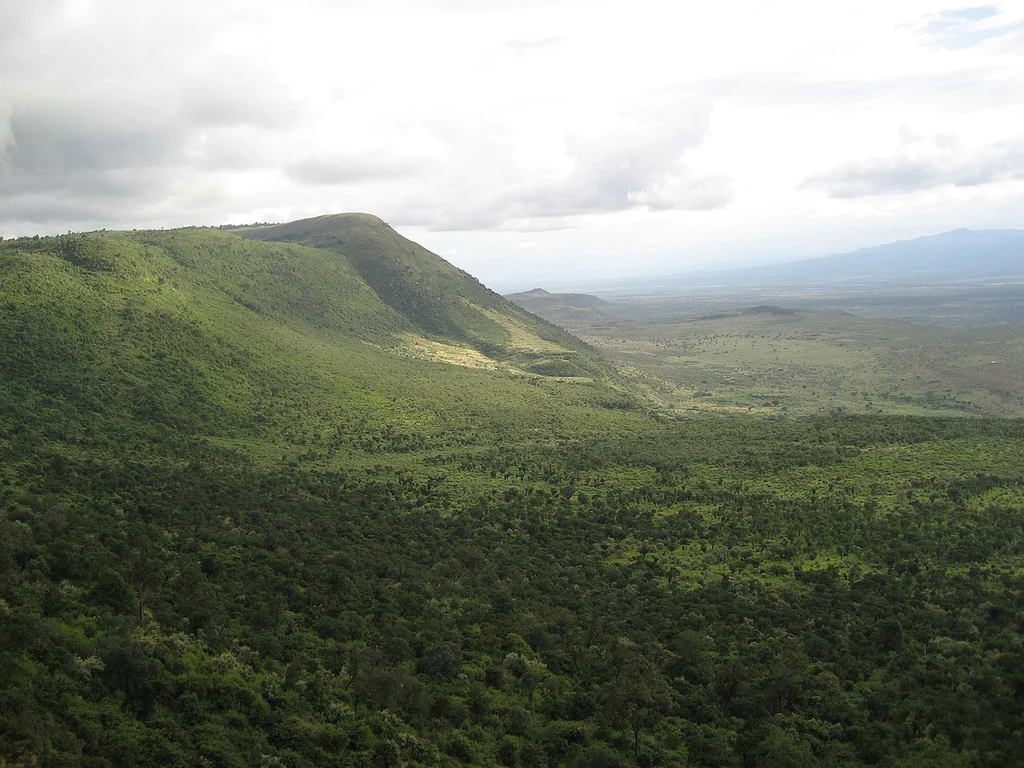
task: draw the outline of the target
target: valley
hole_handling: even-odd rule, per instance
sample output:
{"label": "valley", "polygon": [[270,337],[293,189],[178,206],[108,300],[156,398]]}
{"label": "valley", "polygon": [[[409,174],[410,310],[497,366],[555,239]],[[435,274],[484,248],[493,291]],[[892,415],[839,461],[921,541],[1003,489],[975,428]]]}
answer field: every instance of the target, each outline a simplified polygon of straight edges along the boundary
{"label": "valley", "polygon": [[751,411],[770,416],[807,414],[825,411],[929,415],[948,414],[1003,416],[1024,416],[1024,325],[959,328],[946,328],[886,319],[862,318],[845,312],[785,309],[764,305],[706,315],[642,322],[602,322],[572,329],[584,340],[626,365],[659,401],[673,410]]}
{"label": "valley", "polygon": [[1005,766],[1022,762],[1024,531],[1024,331],[1015,324],[946,327],[768,302],[654,308],[620,298],[536,293],[525,311],[370,215],[348,214],[259,227],[87,233],[0,241],[0,765],[171,766]]}
{"label": "valley", "polygon": [[673,410],[749,411],[774,416],[827,412],[1017,416],[1024,414],[1024,278],[1021,273],[1019,233],[958,231],[835,256],[713,273],[694,273],[603,289],[598,282],[594,293],[556,293],[541,289],[509,295],[520,306],[566,328],[626,366],[657,402]]}

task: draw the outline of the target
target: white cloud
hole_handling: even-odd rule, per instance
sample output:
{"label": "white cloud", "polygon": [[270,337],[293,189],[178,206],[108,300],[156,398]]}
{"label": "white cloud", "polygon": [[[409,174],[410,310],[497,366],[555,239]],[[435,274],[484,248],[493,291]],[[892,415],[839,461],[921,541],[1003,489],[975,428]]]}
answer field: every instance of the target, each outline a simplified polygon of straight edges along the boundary
{"label": "white cloud", "polygon": [[922,137],[901,129],[903,144],[898,151],[889,155],[842,163],[829,170],[810,177],[804,183],[804,187],[823,190],[832,197],[849,198],[910,193],[947,186],[970,187],[1024,179],[1024,135],[975,148],[964,146],[956,135],[944,134]]}
{"label": "white cloud", "polygon": [[471,135],[461,126],[436,127],[439,144],[435,158],[426,165],[436,183],[408,192],[399,199],[395,213],[399,223],[439,230],[557,230],[580,225],[582,217],[642,208],[654,210],[705,210],[726,205],[731,197],[729,180],[721,175],[694,174],[685,163],[686,153],[699,146],[707,130],[710,104],[705,97],[670,92],[631,98],[633,103],[616,105],[581,105],[581,112],[560,132],[553,130],[538,133],[530,122],[538,113],[527,111],[526,120],[511,119]]}
{"label": "white cloud", "polygon": [[916,26],[916,30],[934,46],[947,49],[958,50],[986,44],[992,41],[1018,34],[1024,27],[1024,23],[1018,20],[1008,21],[1001,19],[999,9],[991,5],[985,5],[940,10],[923,18]]}
{"label": "white cloud", "polygon": [[285,168],[285,175],[296,183],[314,185],[347,185],[378,180],[392,179],[408,175],[414,168],[409,162],[389,160],[368,155],[336,155],[332,157],[311,157],[301,160]]}
{"label": "white cloud", "polygon": [[546,38],[524,39],[511,40],[504,44],[505,47],[511,50],[519,52],[528,52],[536,49],[556,46],[563,42],[562,38],[556,37],[544,37]]}

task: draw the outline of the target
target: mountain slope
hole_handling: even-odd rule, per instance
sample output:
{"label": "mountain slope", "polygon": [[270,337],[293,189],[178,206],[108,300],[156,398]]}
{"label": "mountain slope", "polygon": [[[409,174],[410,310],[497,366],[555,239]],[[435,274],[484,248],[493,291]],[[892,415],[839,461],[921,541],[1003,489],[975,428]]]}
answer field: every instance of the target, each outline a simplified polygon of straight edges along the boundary
{"label": "mountain slope", "polygon": [[[348,259],[330,251],[284,242],[258,242],[207,229],[162,232],[104,233],[9,241],[0,245],[0,351],[6,407],[22,403],[41,433],[54,433],[73,423],[84,436],[103,422],[120,434],[171,429],[241,441],[264,452],[271,445],[320,444],[324,460],[337,460],[349,450],[374,452],[382,444],[443,445],[453,441],[453,428],[470,427],[482,412],[510,438],[529,427],[520,411],[529,402],[537,419],[559,423],[578,406],[587,411],[609,401],[620,414],[625,395],[601,385],[571,389],[533,385],[513,368],[498,371],[493,363],[472,369],[453,357],[472,350],[427,339],[410,319],[382,301]],[[551,342],[534,352],[526,349],[547,327],[516,309],[485,310],[520,334],[504,346],[506,356],[557,374],[589,367],[597,374],[614,370],[562,331],[548,335],[567,339],[573,349]],[[474,331],[452,327],[455,337],[473,337]]]}
{"label": "mountain slope", "polygon": [[584,326],[616,319],[609,303],[589,294],[554,293],[538,288],[529,291],[505,295],[506,298],[523,308],[556,324],[569,328]]}
{"label": "mountain slope", "polygon": [[[0,353],[7,364],[7,385],[39,388],[70,406],[102,407],[127,419],[138,418],[178,426],[190,424],[223,429],[270,408],[272,399],[296,393],[292,372],[319,368],[312,350],[333,349],[332,366],[360,345],[395,346],[394,336],[410,328],[406,320],[382,303],[348,265],[324,253],[294,245],[257,246],[228,234],[204,231],[112,233],[11,242],[2,249],[4,282]],[[352,378],[344,375],[331,384],[335,400],[364,399]],[[101,394],[101,403],[79,400]]]}
{"label": "mountain slope", "polygon": [[592,350],[570,334],[540,318],[525,312],[469,275],[418,244],[401,236],[379,218],[368,214],[350,213],[324,216],[279,225],[237,230],[244,237],[269,242],[293,242],[329,250],[344,256],[384,303],[403,316],[415,329],[431,338],[467,344],[490,358],[544,375],[591,376],[608,374],[592,356]]}

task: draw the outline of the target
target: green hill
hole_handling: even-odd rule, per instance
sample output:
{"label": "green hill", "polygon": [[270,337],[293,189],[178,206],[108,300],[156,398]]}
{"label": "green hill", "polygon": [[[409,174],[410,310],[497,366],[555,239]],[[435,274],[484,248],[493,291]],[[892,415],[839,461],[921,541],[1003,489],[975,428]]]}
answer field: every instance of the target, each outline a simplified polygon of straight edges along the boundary
{"label": "green hill", "polygon": [[595,296],[587,294],[554,293],[538,288],[529,291],[511,294],[505,296],[511,301],[529,311],[567,328],[585,327],[596,324],[609,322],[618,318],[617,314],[609,303]]}
{"label": "green hill", "polygon": [[[348,257],[331,251],[285,242],[257,242],[219,231],[195,230],[119,232],[8,241],[0,249],[4,279],[0,320],[0,348],[10,402],[36,403],[40,428],[101,417],[122,430],[163,427],[244,440],[293,442],[344,434],[344,442],[367,442],[357,432],[418,433],[412,442],[446,443],[468,413],[487,413],[510,430],[527,429],[518,407],[530,400],[536,419],[563,420],[552,412],[567,404],[613,402],[619,414],[629,398],[589,377],[577,384],[531,380],[546,371],[561,376],[582,372],[613,377],[615,371],[574,338],[517,309],[421,248],[409,260],[420,270],[433,269],[438,285],[461,281],[476,288],[476,306],[448,293],[447,335],[423,329],[414,312],[402,313],[384,301]],[[461,312],[477,325],[465,328],[455,324]],[[465,340],[471,339],[491,353],[489,357]],[[495,342],[479,342],[490,331]]]}
{"label": "green hill", "polygon": [[369,214],[354,213],[323,216],[279,225],[237,230],[245,237],[268,242],[294,242],[334,252],[344,257],[384,303],[406,318],[413,327],[429,337],[466,344],[491,358],[543,375],[582,376],[600,375],[602,369],[592,357],[590,348],[558,327],[524,311],[441,258],[395,232],[387,223]]}

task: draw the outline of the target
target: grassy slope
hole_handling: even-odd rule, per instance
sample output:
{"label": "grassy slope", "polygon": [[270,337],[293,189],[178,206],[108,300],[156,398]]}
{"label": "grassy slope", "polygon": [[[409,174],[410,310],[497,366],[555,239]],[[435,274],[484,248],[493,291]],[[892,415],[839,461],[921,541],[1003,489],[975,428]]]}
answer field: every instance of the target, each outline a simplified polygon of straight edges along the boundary
{"label": "grassy slope", "polygon": [[524,311],[420,245],[403,237],[376,216],[355,213],[324,216],[279,225],[239,230],[243,236],[264,241],[297,242],[343,254],[383,301],[407,319],[418,331],[432,337],[467,344],[488,356],[541,375],[600,376],[610,373],[591,354],[590,348],[562,329]]}
{"label": "grassy slope", "polygon": [[613,305],[589,294],[551,293],[541,289],[506,295],[508,299],[525,309],[563,327],[570,328],[609,322],[617,319]]}
{"label": "grassy slope", "polygon": [[[6,242],[0,250],[3,290],[0,299],[0,355],[5,362],[5,403],[23,403],[34,411],[41,433],[56,434],[56,425],[77,424],[77,434],[158,434],[169,429],[210,436],[268,458],[302,455],[329,464],[366,462],[384,451],[423,452],[468,445],[498,438],[514,443],[542,427],[547,431],[613,427],[629,419],[632,402],[626,395],[595,382],[539,379],[509,370],[474,369],[416,357],[406,340],[421,337],[412,321],[382,301],[347,259],[335,253],[290,243],[260,243],[222,232],[182,230],[169,232],[110,233]],[[530,320],[510,313],[508,325],[515,332]],[[478,435],[485,416],[488,436]]]}

